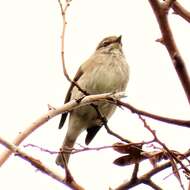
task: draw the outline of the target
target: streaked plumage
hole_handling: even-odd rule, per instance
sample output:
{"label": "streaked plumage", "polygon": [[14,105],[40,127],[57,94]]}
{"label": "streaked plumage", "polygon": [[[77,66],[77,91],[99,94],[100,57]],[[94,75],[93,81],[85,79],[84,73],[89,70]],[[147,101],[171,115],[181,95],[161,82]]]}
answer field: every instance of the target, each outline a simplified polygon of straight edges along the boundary
{"label": "streaked plumage", "polygon": [[[79,85],[79,86],[90,94],[98,94],[110,92],[115,92],[124,91],[127,85],[128,80],[129,76],[129,69],[122,51],[121,37],[112,36],[103,39],[99,44],[96,49],[95,53],[85,62],[81,65],[74,79]],[[85,141],[88,145],[102,126],[102,123],[98,117],[96,111],[92,106],[88,105],[72,110],[69,115],[69,124],[65,139],[63,143],[62,148],[67,147],[72,148],[78,136],[85,130],[87,131],[87,135]],[[98,107],[101,113],[108,119],[109,119],[117,107],[103,101],[98,103]],[[83,96],[83,93],[78,90],[75,86],[71,85],[66,96],[65,103],[71,100]],[[66,162],[68,162],[70,154],[60,154],[57,156],[56,163],[64,167],[63,155],[65,158]],[[60,128],[62,127],[68,114],[67,112],[62,115],[59,127]]]}

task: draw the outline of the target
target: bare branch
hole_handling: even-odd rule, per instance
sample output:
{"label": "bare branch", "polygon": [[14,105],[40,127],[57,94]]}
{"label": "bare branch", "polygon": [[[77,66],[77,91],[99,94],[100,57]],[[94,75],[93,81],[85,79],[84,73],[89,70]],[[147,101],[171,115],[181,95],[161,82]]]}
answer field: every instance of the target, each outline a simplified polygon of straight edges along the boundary
{"label": "bare branch", "polygon": [[147,124],[146,120],[139,115],[139,117],[143,123],[145,128],[148,129],[148,130],[153,136],[155,140],[155,142],[156,142],[162,146],[164,150],[165,152],[166,150],[166,154],[170,160],[172,167],[174,175],[175,175],[179,182],[182,188],[184,189],[184,188],[182,183],[180,174],[178,170],[177,163],[179,163],[183,169],[185,173],[188,173],[186,174],[190,175],[190,171],[181,161],[179,157],[178,159],[178,155],[174,154],[174,151],[172,151],[162,142],[161,142],[157,136],[155,131],[151,129],[151,127]]}
{"label": "bare branch", "polygon": [[156,184],[151,180],[147,180],[149,181],[144,181],[144,185],[145,184],[151,187],[155,190],[164,190]]}
{"label": "bare branch", "polygon": [[107,122],[104,122],[105,129],[106,129],[109,134],[119,139],[124,142],[129,143],[131,143],[131,141],[127,139],[122,137],[122,136],[119,135],[114,132],[108,127]]}
{"label": "bare branch", "polygon": [[131,178],[131,181],[136,180],[138,176],[139,167],[139,163],[135,164]]}
{"label": "bare branch", "polygon": [[140,114],[141,115],[157,120],[168,123],[178,125],[184,127],[190,128],[190,120],[183,120],[171,118],[165,117],[158,115],[154,114],[141,110],[137,108],[136,108],[128,103],[118,100],[117,101],[117,105],[122,106],[130,110],[131,110],[132,113]]}
{"label": "bare branch", "polygon": [[189,102],[190,104],[190,78],[187,71],[185,63],[181,56],[174,39],[168,20],[167,16],[167,12],[165,9],[164,3],[160,3],[160,1],[156,0],[149,0],[149,2],[153,10],[156,17],[161,31],[164,44],[167,49],[171,59],[174,67],[180,80],[184,90],[186,94],[187,99]]}
{"label": "bare branch", "polygon": [[63,71],[66,78],[71,82],[71,80],[67,72],[65,64],[64,53],[64,40],[66,29],[67,22],[66,21],[66,12],[70,4],[68,3],[70,2],[66,2],[66,4],[64,8],[63,7],[61,0],[58,0],[58,1],[61,11],[63,23],[63,26],[61,38],[62,39],[61,42],[61,55],[62,59]]}
{"label": "bare branch", "polygon": [[67,186],[71,187],[72,189],[79,190],[84,190],[84,188],[82,187],[74,181],[74,179],[71,180],[73,181],[69,181],[69,182],[64,179],[65,178],[61,176],[57,173],[43,164],[40,160],[38,160],[35,158],[31,156],[23,151],[21,151],[18,147],[11,143],[10,143],[4,139],[0,137],[0,143],[3,145],[12,152],[14,152],[16,156],[18,156],[28,162],[39,170],[43,173],[51,177],[61,183],[66,185]]}
{"label": "bare branch", "polygon": [[176,155],[177,154],[172,153],[174,152],[172,151],[162,142],[161,142],[157,136],[155,131],[151,129],[151,128],[147,123],[145,119],[141,116],[139,115],[140,120],[143,122],[145,128],[148,129],[148,130],[153,136],[155,140],[155,142],[156,142],[162,146],[166,152],[172,163],[172,159],[173,160],[181,165],[181,166],[185,171],[186,172],[190,175],[190,171],[180,160]]}
{"label": "bare branch", "polygon": [[89,95],[89,93],[82,89],[77,83],[77,82],[71,79],[68,74],[67,71],[65,63],[64,53],[65,49],[64,47],[66,46],[64,46],[65,40],[65,35],[67,22],[66,21],[66,12],[69,6],[71,1],[66,0],[66,4],[64,8],[63,7],[62,2],[61,4],[61,0],[58,0],[58,1],[61,11],[63,23],[63,26],[61,38],[61,57],[63,69],[64,74],[66,78],[70,83],[74,85],[85,95]]}
{"label": "bare branch", "polygon": [[173,3],[177,0],[164,0],[163,4],[162,5],[166,12],[168,12],[168,10],[172,7]]}
{"label": "bare branch", "polygon": [[26,148],[30,147],[39,149],[41,151],[46,152],[50,154],[66,153],[73,154],[74,154],[86,151],[98,151],[106,149],[110,149],[110,148],[121,153],[121,152],[117,150],[120,149],[120,151],[123,146],[126,149],[131,147],[132,148],[136,148],[137,145],[139,150],[141,148],[139,147],[145,144],[147,144],[150,142],[140,142],[138,143],[130,143],[126,144],[120,143],[115,143],[112,145],[103,146],[97,147],[91,147],[83,146],[79,144],[77,144],[81,147],[79,148],[70,148],[66,147],[63,149],[62,149],[59,151],[50,150],[46,148],[41,147],[37,145],[31,144],[27,144],[23,146]]}
{"label": "bare branch", "polygon": [[[116,188],[114,189],[117,190],[123,190],[131,188],[143,183],[144,183],[149,180],[155,175],[164,170],[172,166],[172,165],[171,161],[169,161],[165,163],[157,166],[145,174],[139,177],[138,177],[136,181],[133,181],[133,184],[131,181],[125,182]],[[190,150],[187,151],[187,152],[183,154],[185,156],[182,158],[181,156],[181,159],[185,159],[186,158],[190,156]]]}
{"label": "bare branch", "polygon": [[175,14],[177,14],[183,18],[188,22],[190,23],[190,12],[183,7],[179,2],[175,1],[172,6],[172,10],[173,9]]}
{"label": "bare branch", "polygon": [[[94,102],[105,100],[110,101],[110,99],[114,99],[113,100],[118,98],[124,97],[124,93],[120,92],[121,93],[112,94],[114,93],[109,93],[98,95],[92,95],[86,96],[76,100],[73,100],[63,105],[62,107],[51,109],[45,114],[40,117],[35,121],[28,127],[22,132],[20,132],[13,142],[13,144],[18,145],[25,139],[33,132],[45,123],[51,119],[59,114],[66,112],[68,112],[78,107],[90,104]],[[6,150],[0,157],[0,166],[7,160],[11,153],[11,151]]]}

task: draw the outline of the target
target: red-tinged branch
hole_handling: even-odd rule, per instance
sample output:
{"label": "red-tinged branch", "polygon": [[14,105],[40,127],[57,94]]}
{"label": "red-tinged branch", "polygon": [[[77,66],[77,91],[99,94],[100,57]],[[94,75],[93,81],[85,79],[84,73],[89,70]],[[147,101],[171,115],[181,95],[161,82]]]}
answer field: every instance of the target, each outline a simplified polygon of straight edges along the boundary
{"label": "red-tinged branch", "polygon": [[[150,186],[153,184],[149,183],[150,181],[153,182],[149,179],[155,175],[164,170],[168,168],[172,167],[172,163],[173,162],[169,161],[165,163],[157,166],[146,173],[137,178],[136,180],[125,182],[116,188],[114,189],[117,190],[123,190],[131,188],[141,184],[145,184]],[[185,156],[180,158],[183,159],[184,159],[190,156],[190,150],[187,151],[187,152],[183,154]],[[148,184],[145,183],[148,182]],[[159,187],[158,188],[159,190]]]}
{"label": "red-tinged branch", "polygon": [[184,127],[190,128],[190,120],[183,120],[172,118],[165,117],[158,115],[147,112],[139,109],[133,106],[128,103],[118,100],[117,103],[118,106],[122,106],[128,109],[133,113],[139,114],[150,118],[153,119],[167,123],[172,124],[178,125]]}
{"label": "red-tinged branch", "polygon": [[184,60],[182,58],[176,44],[170,27],[167,16],[168,11],[168,7],[166,6],[165,2],[161,3],[157,0],[149,0],[149,2],[153,10],[158,22],[162,35],[163,42],[164,44],[167,49],[172,61],[174,67],[177,73],[182,85],[186,95],[189,102],[190,104],[190,78],[187,71]]}
{"label": "red-tinged branch", "polygon": [[190,23],[190,12],[183,7],[179,2],[175,1],[172,6],[172,10],[173,9],[175,14],[177,14],[187,21],[188,22]]}
{"label": "red-tinged branch", "polygon": [[179,158],[179,154],[174,153],[174,151],[170,150],[164,143],[160,141],[156,134],[156,131],[152,130],[150,126],[149,126],[144,118],[140,115],[139,114],[139,118],[143,123],[144,127],[153,135],[154,139],[154,141],[161,145],[163,149],[166,154],[172,165],[173,172],[176,177],[178,180],[183,190],[184,188],[184,187],[182,183],[181,178],[177,165],[178,164],[180,165],[184,172],[188,176],[190,176],[190,171],[187,166],[186,166],[182,163],[180,159],[181,155],[181,153]]}

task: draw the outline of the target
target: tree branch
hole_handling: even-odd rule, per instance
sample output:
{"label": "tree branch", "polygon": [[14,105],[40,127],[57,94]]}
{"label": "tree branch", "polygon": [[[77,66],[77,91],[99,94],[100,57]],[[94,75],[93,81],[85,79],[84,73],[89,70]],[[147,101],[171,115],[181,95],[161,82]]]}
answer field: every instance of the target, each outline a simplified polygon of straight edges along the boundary
{"label": "tree branch", "polygon": [[89,93],[82,89],[78,84],[78,83],[70,78],[67,72],[67,69],[66,68],[64,55],[65,51],[64,45],[65,41],[65,35],[67,23],[66,18],[66,12],[68,8],[70,5],[71,0],[66,0],[66,4],[64,8],[61,2],[61,0],[58,0],[59,5],[61,10],[63,25],[61,39],[61,58],[62,62],[63,70],[64,75],[69,82],[77,87],[79,90],[80,91],[85,95],[89,95]]}
{"label": "tree branch", "polygon": [[137,108],[136,108],[128,103],[118,100],[117,101],[117,105],[122,106],[128,109],[133,113],[139,114],[150,118],[153,119],[168,123],[178,125],[184,127],[190,128],[190,120],[183,120],[172,118],[165,117],[158,115],[154,114],[141,110]]}
{"label": "tree branch", "polygon": [[177,14],[183,18],[188,22],[190,23],[190,12],[183,7],[179,2],[175,1],[172,6],[172,10],[173,9],[175,14]]}
{"label": "tree branch", "polygon": [[155,190],[164,190],[156,184],[151,180],[147,180],[149,181],[144,181],[144,185],[145,184],[151,187]]}
{"label": "tree branch", "polygon": [[138,176],[139,166],[141,164],[137,163],[134,165],[134,167],[133,172],[131,177],[131,181],[136,180]]}
{"label": "tree branch", "polygon": [[[122,184],[116,188],[114,189],[117,190],[123,190],[131,188],[143,183],[145,183],[145,181],[147,181],[151,179],[151,177],[152,177],[162,171],[172,166],[172,165],[171,161],[169,161],[165,163],[157,166],[146,173],[139,177],[138,177],[136,181],[132,181],[134,182],[132,184],[131,181],[126,182]],[[187,152],[183,154],[184,156],[183,158],[181,157],[180,159],[184,159],[190,156],[190,150],[187,151]]]}
{"label": "tree branch", "polygon": [[186,68],[185,63],[181,56],[174,39],[168,20],[167,15],[168,11],[166,11],[164,4],[165,3],[161,3],[157,0],[149,0],[149,2],[153,10],[158,22],[162,35],[163,42],[168,51],[174,67],[180,80],[186,95],[187,99],[190,105],[190,79]]}
{"label": "tree branch", "polygon": [[64,184],[69,187],[75,190],[84,190],[84,188],[82,187],[74,181],[73,177],[72,180],[73,181],[67,181],[61,176],[51,169],[44,165],[41,161],[36,159],[23,151],[21,151],[18,147],[2,138],[1,136],[0,139],[0,143],[12,152],[14,152],[16,156],[18,156],[28,162],[43,173],[51,177],[61,183]]}
{"label": "tree branch", "polygon": [[[101,101],[110,101],[110,99],[114,99],[113,100],[118,98],[124,97],[124,93],[122,92],[114,94],[112,93],[108,93],[96,95],[92,95],[86,96],[76,100],[73,100],[63,105],[62,107],[51,109],[46,113],[37,119],[28,127],[22,132],[20,132],[13,142],[13,144],[18,145],[25,139],[33,132],[45,123],[54,117],[62,113],[71,111],[71,110],[79,107],[82,106],[90,104],[94,102]],[[7,151],[7,149],[0,157],[0,166],[6,161],[11,154],[11,151]]]}

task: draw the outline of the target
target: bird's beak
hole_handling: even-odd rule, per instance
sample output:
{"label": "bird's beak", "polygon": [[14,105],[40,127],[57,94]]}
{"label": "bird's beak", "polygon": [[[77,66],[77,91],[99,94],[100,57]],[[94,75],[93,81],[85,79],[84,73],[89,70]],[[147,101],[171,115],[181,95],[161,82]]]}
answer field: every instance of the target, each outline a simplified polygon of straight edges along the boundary
{"label": "bird's beak", "polygon": [[122,35],[118,36],[116,42],[121,43],[122,36],[120,36]]}

